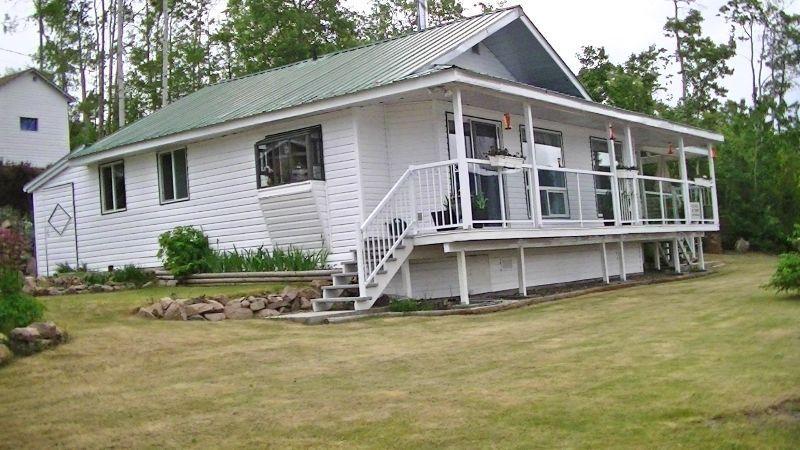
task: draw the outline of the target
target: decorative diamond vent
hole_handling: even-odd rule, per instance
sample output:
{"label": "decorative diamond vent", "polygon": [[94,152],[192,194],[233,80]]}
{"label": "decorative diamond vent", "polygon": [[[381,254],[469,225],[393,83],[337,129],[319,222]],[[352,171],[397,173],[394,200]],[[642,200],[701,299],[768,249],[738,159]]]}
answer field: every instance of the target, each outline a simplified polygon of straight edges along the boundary
{"label": "decorative diamond vent", "polygon": [[71,222],[73,217],[58,203],[54,208],[51,214],[48,219],[48,223],[55,232],[60,236],[62,236]]}

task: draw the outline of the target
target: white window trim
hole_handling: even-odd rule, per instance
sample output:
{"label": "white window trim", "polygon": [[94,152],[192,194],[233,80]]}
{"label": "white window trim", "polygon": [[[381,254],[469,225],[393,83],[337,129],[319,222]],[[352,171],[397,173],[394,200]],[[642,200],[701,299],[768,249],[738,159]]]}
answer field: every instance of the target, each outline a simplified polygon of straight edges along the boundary
{"label": "white window trim", "polygon": [[[570,211],[568,183],[566,179],[566,174],[564,174],[566,186],[562,187],[552,186],[539,186],[539,192],[547,192],[547,208],[548,214],[542,213],[542,219],[570,218]],[[549,201],[549,192],[563,192],[565,199],[565,214],[552,214]],[[565,160],[564,140],[563,131],[537,127],[534,127],[534,136],[536,132],[551,134],[557,134],[561,139],[561,150],[560,167],[566,167]],[[524,147],[527,143],[526,140],[527,136],[524,130],[526,125],[522,124],[519,126],[521,150],[524,152]],[[540,171],[547,171],[549,166],[542,166],[537,169]],[[531,147],[531,151],[535,153],[535,141]],[[527,205],[530,205],[529,200]],[[541,202],[541,195],[539,200]],[[528,191],[526,187],[526,193]]]}
{"label": "white window trim", "polygon": [[[157,174],[159,186],[159,201],[161,205],[176,203],[190,200],[189,185],[188,160],[188,149],[184,147],[176,149],[158,152],[156,156],[157,162]],[[174,195],[177,191],[175,182],[176,178],[175,163],[174,153],[183,150],[185,153],[186,187],[186,196],[169,200],[164,198],[163,183],[161,160],[161,155],[169,153],[172,159],[172,169],[173,191]]]}
{"label": "white window trim", "polygon": [[101,214],[108,214],[126,211],[127,209],[127,200],[126,203],[126,208],[105,209],[105,184],[103,181],[103,169],[107,167],[111,167],[111,177],[112,201],[116,207],[117,203],[117,199],[116,184],[114,166],[118,165],[122,165],[123,169],[123,184],[124,182],[124,160],[119,160],[97,166],[100,179],[100,187],[101,209]]}
{"label": "white window trim", "polygon": [[[543,214],[542,217],[545,218],[570,218],[570,210],[568,188],[564,187],[544,186],[540,186],[540,192],[546,192],[547,204],[547,208],[548,214]],[[553,214],[549,199],[549,193],[551,192],[564,193],[565,214]]]}

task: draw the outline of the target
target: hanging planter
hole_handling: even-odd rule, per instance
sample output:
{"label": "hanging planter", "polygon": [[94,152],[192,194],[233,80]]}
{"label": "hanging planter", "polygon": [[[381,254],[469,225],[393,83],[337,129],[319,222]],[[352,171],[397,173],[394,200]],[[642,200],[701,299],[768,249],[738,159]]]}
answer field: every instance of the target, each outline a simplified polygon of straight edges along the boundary
{"label": "hanging planter", "polygon": [[616,174],[617,178],[624,179],[635,179],[638,174],[638,169],[634,168],[616,168]]}
{"label": "hanging planter", "polygon": [[709,188],[713,186],[713,182],[710,180],[706,178],[695,178],[694,180],[694,184],[701,187],[707,187]]}
{"label": "hanging planter", "polygon": [[491,166],[498,167],[516,169],[522,168],[524,164],[524,157],[520,154],[513,154],[508,151],[508,149],[500,149],[493,147],[487,154]]}

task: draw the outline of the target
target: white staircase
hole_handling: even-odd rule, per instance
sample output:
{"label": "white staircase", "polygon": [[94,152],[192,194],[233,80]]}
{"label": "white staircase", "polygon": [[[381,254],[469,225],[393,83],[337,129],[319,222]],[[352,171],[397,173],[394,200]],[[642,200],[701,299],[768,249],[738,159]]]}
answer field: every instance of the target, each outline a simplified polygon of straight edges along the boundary
{"label": "white staircase", "polygon": [[[678,262],[680,266],[680,271],[688,271],[694,268],[700,268],[700,263],[696,247],[692,238],[683,236],[677,240]],[[659,242],[659,253],[662,264],[675,269],[673,256],[674,246],[672,241],[666,242]]]}
{"label": "white staircase", "polygon": [[352,259],[341,263],[342,272],[333,275],[333,285],[323,288],[323,298],[313,300],[314,311],[325,311],[337,304],[343,304],[356,310],[369,309],[384,292],[393,278],[407,261],[414,248],[413,236],[421,229],[437,226],[433,218],[441,216],[443,207],[449,216],[446,226],[457,227],[460,220],[454,161],[442,161],[435,163],[410,167],[395,184],[358,229],[358,248],[352,250]]}

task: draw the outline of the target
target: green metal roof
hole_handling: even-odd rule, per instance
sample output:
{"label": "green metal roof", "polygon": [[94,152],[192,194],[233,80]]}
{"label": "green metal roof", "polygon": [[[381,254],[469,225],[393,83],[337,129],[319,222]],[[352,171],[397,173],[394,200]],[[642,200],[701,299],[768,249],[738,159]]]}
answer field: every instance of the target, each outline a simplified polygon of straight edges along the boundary
{"label": "green metal roof", "polygon": [[454,22],[396,38],[341,51],[204,87],[125,127],[90,146],[72,153],[72,158],[88,155],[131,144],[242,118],[326,99],[396,82],[411,77],[430,66],[436,59],[508,14],[514,14],[514,7]]}

